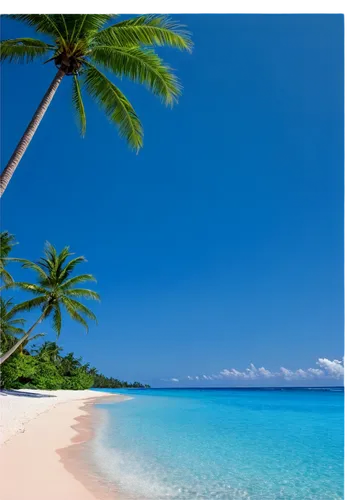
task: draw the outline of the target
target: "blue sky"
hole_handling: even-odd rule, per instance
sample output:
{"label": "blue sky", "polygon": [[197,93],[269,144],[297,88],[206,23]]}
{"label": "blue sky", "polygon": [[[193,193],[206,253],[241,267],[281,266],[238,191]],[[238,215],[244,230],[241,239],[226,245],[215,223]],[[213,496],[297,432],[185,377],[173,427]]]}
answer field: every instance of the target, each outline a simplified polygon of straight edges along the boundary
{"label": "blue sky", "polygon": [[[143,150],[137,155],[130,151],[101,111],[89,99],[85,99],[88,127],[85,139],[80,138],[71,106],[70,77],[64,80],[6,192],[2,205],[2,228],[14,233],[19,243],[15,255],[37,260],[47,239],[60,248],[69,244],[74,252],[85,255],[88,261],[82,270],[96,275],[102,303],[94,306],[99,322],[86,337],[80,328],[66,320],[59,344],[81,356],[109,375],[161,385],[172,384],[169,379],[178,378],[180,385],[195,384],[186,377],[218,374],[225,369],[243,371],[252,363],[275,374],[282,366],[290,370],[317,368],[317,359],[342,359],[344,346],[343,271],[344,172],[343,155],[343,15],[175,15],[193,34],[195,46],[193,55],[166,49],[159,52],[179,74],[185,90],[179,104],[170,111],[144,88],[126,81],[119,83],[142,119],[145,133]],[[4,167],[54,74],[55,66],[38,64],[2,66],[1,94],[2,103],[1,160]],[[32,35],[30,28],[2,18],[2,39]],[[238,384],[237,378],[217,379],[216,384]],[[279,382],[304,385],[303,381],[290,378]],[[239,386],[259,382],[244,378]],[[14,269],[14,276],[26,277]]]}

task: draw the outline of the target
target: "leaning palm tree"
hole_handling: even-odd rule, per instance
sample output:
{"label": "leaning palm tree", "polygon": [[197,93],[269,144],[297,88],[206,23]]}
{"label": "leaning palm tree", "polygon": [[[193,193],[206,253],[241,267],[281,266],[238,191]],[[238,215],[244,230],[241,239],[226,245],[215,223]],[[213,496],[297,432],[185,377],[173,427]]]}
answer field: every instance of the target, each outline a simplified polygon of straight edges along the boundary
{"label": "leaning palm tree", "polygon": [[11,251],[13,246],[16,244],[14,236],[7,231],[2,231],[0,234],[0,277],[5,285],[13,282],[13,279],[10,273],[5,268],[8,262],[8,257]]}
{"label": "leaning palm tree", "polygon": [[29,62],[50,55],[46,62],[52,61],[57,69],[56,74],[1,176],[0,183],[0,197],[6,188],[63,78],[70,75],[73,79],[73,90],[72,99],[78,118],[82,135],[84,135],[86,127],[86,118],[81,90],[83,86],[89,94],[103,109],[111,121],[119,128],[119,132],[133,149],[138,150],[142,147],[143,134],[141,123],[132,106],[120,89],[109,79],[103,70],[108,70],[120,78],[125,77],[145,85],[163,100],[166,105],[172,105],[177,99],[180,93],[180,84],[172,71],[150,47],[163,45],[189,51],[192,46],[189,34],[182,27],[165,16],[142,16],[114,23],[115,16],[111,15],[84,14],[74,15],[17,14],[9,16],[34,28],[45,39],[19,38],[2,41],[0,47],[2,60],[13,62]]}
{"label": "leaning palm tree", "polygon": [[15,312],[28,311],[36,308],[40,308],[41,314],[31,327],[0,359],[0,365],[18,349],[20,345],[28,339],[37,325],[47,318],[52,317],[53,323],[53,328],[59,337],[62,324],[62,308],[66,311],[72,319],[84,326],[88,332],[88,325],[86,319],[97,320],[93,312],[77,299],[90,299],[99,300],[99,295],[90,289],[76,288],[77,285],[87,281],[96,281],[91,274],[83,274],[71,277],[76,266],[80,263],[85,261],[84,256],[76,257],[68,261],[68,258],[72,255],[69,251],[69,247],[65,247],[59,254],[50,243],[46,243],[45,250],[45,257],[36,263],[23,259],[18,259],[24,268],[29,268],[37,273],[37,284],[25,282],[16,282],[8,284],[8,288],[13,287],[32,293],[35,297],[14,307]]}
{"label": "leaning palm tree", "polygon": [[0,353],[16,344],[16,335],[23,334],[25,333],[23,327],[25,323],[25,319],[16,317],[18,312],[12,302],[12,299],[5,300],[4,298],[0,297],[0,328],[1,340]]}
{"label": "leaning palm tree", "polygon": [[[25,323],[25,319],[15,317],[18,312],[17,306],[14,306],[11,298],[6,300],[0,297],[0,331],[1,335],[0,342],[0,353],[9,349],[14,346],[18,339],[17,338],[18,335],[24,335],[25,331],[23,327]],[[30,337],[20,345],[19,350],[20,354],[24,354],[24,349],[29,342],[44,336],[44,333],[38,333]]]}

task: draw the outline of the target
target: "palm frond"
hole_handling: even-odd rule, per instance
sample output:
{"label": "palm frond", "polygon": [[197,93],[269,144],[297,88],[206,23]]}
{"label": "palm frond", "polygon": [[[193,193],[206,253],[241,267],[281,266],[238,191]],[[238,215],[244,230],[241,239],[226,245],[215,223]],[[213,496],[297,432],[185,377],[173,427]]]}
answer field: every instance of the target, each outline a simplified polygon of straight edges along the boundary
{"label": "palm frond", "polygon": [[79,256],[69,261],[63,269],[61,269],[61,272],[58,277],[60,282],[62,282],[71,274],[74,269],[79,263],[86,262],[86,260],[83,256]]}
{"label": "palm frond", "polygon": [[[19,327],[15,327],[11,325],[7,325],[6,330],[6,334],[11,335],[23,335],[24,333],[24,329]],[[1,327],[1,332],[3,331]]]}
{"label": "palm frond", "polygon": [[74,310],[86,316],[90,319],[96,322],[97,322],[97,319],[94,313],[82,303],[74,299],[67,297],[66,298],[67,303],[70,303]]}
{"label": "palm frond", "polygon": [[15,306],[14,307],[14,308],[16,312],[25,311],[29,311],[35,308],[43,306],[47,304],[47,297],[45,296],[40,296],[21,303]]}
{"label": "palm frond", "polygon": [[34,270],[38,275],[39,279],[44,280],[46,281],[48,277],[46,273],[42,267],[38,264],[29,260],[20,258],[10,258],[11,261],[21,263],[23,268],[28,269]]}
{"label": "palm frond", "polygon": [[55,332],[56,332],[57,336],[59,336],[61,332],[62,322],[62,317],[60,307],[58,303],[56,303],[53,308],[53,321],[52,325]]}
{"label": "palm frond", "polygon": [[67,290],[75,285],[89,281],[96,282],[96,280],[93,275],[89,274],[82,274],[69,279],[62,283],[59,287],[59,288],[63,290]]}
{"label": "palm frond", "polygon": [[100,298],[99,294],[93,291],[88,289],[84,289],[76,288],[77,289],[72,289],[66,290],[66,296],[82,298],[91,299],[99,301],[101,299]]}
{"label": "palm frond", "polygon": [[[45,244],[45,248],[44,252],[45,254],[45,258],[47,261],[50,268],[50,269],[54,270],[57,266],[58,261],[58,257],[57,252],[55,248],[50,242],[46,241]],[[65,246],[65,250],[69,249]],[[45,259],[41,259],[42,262]]]}
{"label": "palm frond", "polygon": [[168,46],[177,48],[181,50],[186,50],[191,51],[193,44],[190,37],[190,33],[184,27],[172,20],[167,16],[146,15],[122,21],[106,28],[98,33],[94,39],[94,43],[124,46],[131,47],[140,45],[155,46]]}
{"label": "palm frond", "polygon": [[79,79],[74,74],[73,81],[72,101],[75,109],[76,115],[80,130],[82,136],[84,136],[86,131],[86,116],[81,91]]}
{"label": "palm frond", "polygon": [[141,123],[132,106],[124,95],[107,77],[92,65],[86,63],[85,80],[85,86],[87,91],[104,110],[109,119],[118,127],[120,135],[126,139],[130,147],[138,151],[142,147],[143,141],[143,133]]}
{"label": "palm frond", "polygon": [[15,239],[15,238],[16,237],[7,231],[2,231],[0,234],[0,259],[4,259],[8,256],[12,249],[17,243]]}
{"label": "palm frond", "polygon": [[71,299],[64,297],[62,300],[67,312],[71,318],[84,326],[86,330],[87,333],[89,329],[89,328],[87,323],[85,319],[78,313],[71,302]]}
{"label": "palm frond", "polygon": [[79,14],[81,15],[65,14],[67,15],[62,15],[63,21],[70,35],[71,42],[75,42],[83,38],[87,37],[91,38],[90,35],[97,33],[105,24],[116,16],[112,14]]}
{"label": "palm frond", "polygon": [[18,325],[16,324],[23,325],[26,323],[26,320],[22,318],[19,318],[11,320],[11,323],[14,325]]}
{"label": "palm frond", "polygon": [[39,333],[35,334],[27,339],[29,340],[27,341],[35,340],[39,338],[43,337],[47,334],[45,333]]}
{"label": "palm frond", "polygon": [[35,284],[26,282],[12,282],[5,287],[8,289],[13,288],[17,288],[21,290],[30,292],[36,295],[46,294],[48,292],[45,288]]}
{"label": "palm frond", "polygon": [[58,254],[52,245],[51,246],[55,252],[55,253],[58,257],[58,265],[61,266],[69,256],[73,255],[74,254],[70,252],[70,248],[69,246],[65,246]]}
{"label": "palm frond", "polygon": [[2,279],[6,286],[14,282],[13,278],[9,272],[0,264],[0,274]]}
{"label": "palm frond", "polygon": [[91,55],[91,59],[107,68],[120,77],[125,76],[135,81],[145,85],[156,95],[160,97],[168,105],[172,105],[180,94],[180,85],[177,78],[153,50],[136,47],[123,47],[112,45],[100,45],[92,48]]}
{"label": "palm frond", "polygon": [[36,32],[44,33],[56,39],[59,39],[62,43],[64,40],[64,34],[61,16],[60,15],[46,14],[12,14],[8,16],[12,19],[17,20],[26,24],[34,28]]}
{"label": "palm frond", "polygon": [[18,38],[2,41],[0,43],[0,60],[3,61],[7,60],[10,62],[19,62],[30,63],[37,57],[44,56],[47,52],[53,48],[53,47],[42,41],[30,38]]}

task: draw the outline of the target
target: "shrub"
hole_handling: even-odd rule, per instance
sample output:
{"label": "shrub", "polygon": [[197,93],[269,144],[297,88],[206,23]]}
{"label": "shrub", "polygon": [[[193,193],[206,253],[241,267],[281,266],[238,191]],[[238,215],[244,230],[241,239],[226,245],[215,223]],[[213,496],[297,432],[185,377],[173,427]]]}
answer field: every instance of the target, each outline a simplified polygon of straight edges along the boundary
{"label": "shrub", "polygon": [[7,389],[13,388],[14,389],[23,387],[26,385],[32,385],[34,377],[36,373],[38,363],[36,359],[32,356],[17,354],[8,359],[1,367],[1,387]]}

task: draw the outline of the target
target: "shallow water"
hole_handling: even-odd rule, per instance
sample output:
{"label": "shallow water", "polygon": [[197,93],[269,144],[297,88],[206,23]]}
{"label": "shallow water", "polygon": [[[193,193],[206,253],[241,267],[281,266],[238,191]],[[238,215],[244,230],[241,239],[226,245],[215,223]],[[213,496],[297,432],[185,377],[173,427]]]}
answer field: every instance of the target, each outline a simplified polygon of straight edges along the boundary
{"label": "shallow water", "polygon": [[153,500],[170,499],[183,500],[208,499],[229,500],[239,499],[254,500],[326,500],[343,499],[344,421],[344,390],[175,390],[126,391],[135,397],[127,402],[100,406],[106,409],[105,416],[91,444],[92,459],[99,472],[135,500]]}

